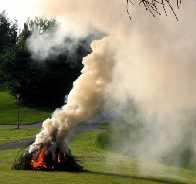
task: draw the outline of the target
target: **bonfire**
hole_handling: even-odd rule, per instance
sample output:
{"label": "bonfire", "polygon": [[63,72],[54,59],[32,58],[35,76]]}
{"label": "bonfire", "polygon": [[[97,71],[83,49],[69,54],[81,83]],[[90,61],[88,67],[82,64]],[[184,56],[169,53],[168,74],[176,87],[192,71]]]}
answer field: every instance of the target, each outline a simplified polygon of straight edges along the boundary
{"label": "bonfire", "polygon": [[72,155],[70,149],[68,150],[70,151],[66,151],[62,149],[58,146],[54,144],[49,144],[47,145],[42,145],[39,150],[29,153],[27,150],[26,152],[21,154],[15,161],[12,167],[12,169],[21,170],[34,170],[51,171],[55,171],[53,170],[60,171],[64,171],[79,172],[83,171],[83,167],[78,164],[78,160],[73,156]]}

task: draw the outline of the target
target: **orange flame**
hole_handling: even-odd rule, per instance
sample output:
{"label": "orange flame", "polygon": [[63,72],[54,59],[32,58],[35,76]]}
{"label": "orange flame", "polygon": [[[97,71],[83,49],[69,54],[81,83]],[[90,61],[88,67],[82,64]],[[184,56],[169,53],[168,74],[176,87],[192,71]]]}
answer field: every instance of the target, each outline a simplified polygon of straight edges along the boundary
{"label": "orange flame", "polygon": [[48,162],[46,158],[49,153],[48,148],[48,146],[44,146],[42,149],[38,150],[38,152],[36,153],[31,161],[31,166],[33,170],[43,170],[41,169],[48,170],[56,169],[54,168],[57,167],[64,165],[67,159],[67,157],[66,153],[61,153],[59,149],[57,152],[57,150],[52,153],[54,153],[53,157],[49,158],[52,159]]}
{"label": "orange flame", "polygon": [[36,170],[42,168],[42,169],[45,168],[46,170],[47,166],[45,162],[46,150],[45,148],[42,148],[38,154],[36,158],[31,161],[32,168]]}

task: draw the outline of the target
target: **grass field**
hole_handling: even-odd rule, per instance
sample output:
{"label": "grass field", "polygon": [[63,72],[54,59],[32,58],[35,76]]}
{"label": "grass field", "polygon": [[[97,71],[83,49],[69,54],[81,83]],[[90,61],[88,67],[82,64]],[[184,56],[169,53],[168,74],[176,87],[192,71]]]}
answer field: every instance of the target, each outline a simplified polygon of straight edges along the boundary
{"label": "grass field", "polygon": [[8,129],[2,128],[4,129],[0,129],[0,144],[7,143],[13,141],[17,141],[27,139],[32,137],[35,136],[35,135],[39,130],[35,128],[21,129]]}
{"label": "grass field", "polygon": [[50,112],[47,110],[42,109],[38,108],[31,108],[17,105],[14,97],[10,95],[7,91],[0,91],[0,125],[5,124],[16,124],[18,117],[18,109],[20,109],[21,120],[21,124],[31,124],[34,122],[46,119],[47,118],[48,118],[51,112]]}
{"label": "grass field", "polygon": [[[11,169],[12,164],[19,153],[20,153],[24,150],[12,150],[0,151],[0,184],[44,184],[111,184],[186,184],[196,184],[196,171],[176,167],[176,166],[161,165],[152,161],[145,161],[141,159],[129,157],[113,151],[104,147],[109,143],[105,141],[109,138],[101,131],[91,131],[77,135],[71,144],[72,153],[80,159],[87,172],[81,173],[53,172],[16,171]],[[5,91],[0,91],[0,124],[14,124],[17,120],[17,114],[18,108],[13,97]],[[26,139],[33,137],[39,130],[34,128],[22,129],[17,130],[17,129],[0,128],[0,144],[7,143],[11,141],[14,141]],[[45,119],[49,116],[50,112],[44,110],[25,107],[20,107],[22,114],[22,122],[28,124]],[[103,124],[100,128],[108,129],[107,125]]]}
{"label": "grass field", "polygon": [[97,144],[97,137],[100,133],[92,130],[91,132],[83,133],[77,136],[73,142],[72,141],[71,147],[73,154],[79,157],[83,166],[88,170],[88,172],[80,173],[52,172],[43,172],[21,171],[15,171],[10,169],[14,159],[19,152],[19,150],[0,151],[0,183],[5,184],[44,184],[104,184],[177,184],[188,183],[186,184],[196,183],[196,175],[195,171],[180,169],[170,166],[164,166],[156,163],[139,160],[135,158],[131,158],[115,153],[110,152],[103,149]]}

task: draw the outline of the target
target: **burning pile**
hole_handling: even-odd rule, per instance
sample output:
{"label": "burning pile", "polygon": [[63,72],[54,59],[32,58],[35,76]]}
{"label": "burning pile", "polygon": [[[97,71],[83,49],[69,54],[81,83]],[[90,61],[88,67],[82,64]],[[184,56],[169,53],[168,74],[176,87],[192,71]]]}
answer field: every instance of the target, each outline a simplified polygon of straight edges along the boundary
{"label": "burning pile", "polygon": [[31,153],[27,152],[24,153],[17,158],[12,168],[18,170],[33,170],[52,171],[56,170],[59,171],[66,171],[77,172],[81,172],[83,171],[83,167],[78,164],[77,161],[72,155],[70,151],[66,152],[59,147],[52,145],[47,144],[49,145],[42,145],[40,149],[36,151]]}
{"label": "burning pile", "polygon": [[56,110],[52,116],[52,118],[48,119],[43,122],[42,129],[40,133],[36,135],[35,141],[29,148],[29,150],[18,159],[16,161],[13,167],[15,169],[49,170],[81,171],[83,167],[79,166],[67,147],[66,140],[69,133],[77,124],[88,119],[92,115],[93,115],[103,100],[104,92],[106,85],[110,82],[111,78],[111,69],[113,62],[113,54],[110,49],[110,44],[109,38],[105,38],[99,41],[94,41],[92,45],[92,54],[88,55],[83,61],[84,67],[81,76],[73,83],[73,88],[68,96],[67,104],[60,109]]}

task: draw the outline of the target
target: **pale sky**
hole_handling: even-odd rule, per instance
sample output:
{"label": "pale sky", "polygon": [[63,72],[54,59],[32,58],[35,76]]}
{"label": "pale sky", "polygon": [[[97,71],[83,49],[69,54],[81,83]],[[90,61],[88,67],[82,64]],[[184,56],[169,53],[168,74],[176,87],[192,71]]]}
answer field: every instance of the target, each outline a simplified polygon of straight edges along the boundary
{"label": "pale sky", "polygon": [[24,21],[29,17],[35,16],[37,15],[38,17],[38,13],[37,10],[36,5],[39,0],[0,0],[0,12],[4,10],[6,10],[9,16],[9,17],[17,19],[20,26],[22,26]]}

